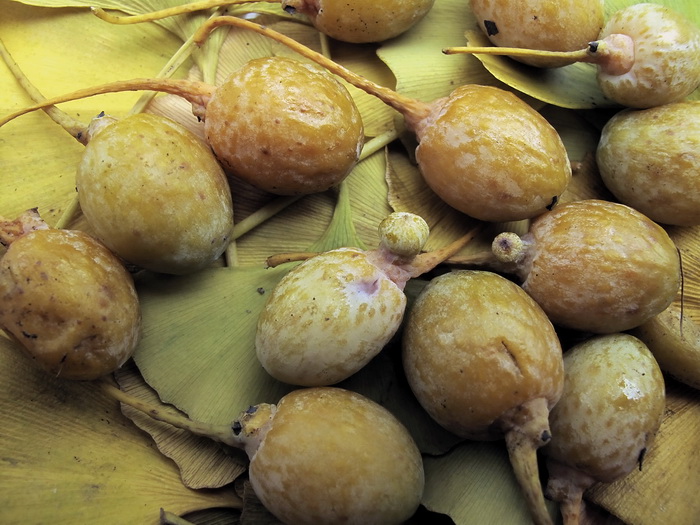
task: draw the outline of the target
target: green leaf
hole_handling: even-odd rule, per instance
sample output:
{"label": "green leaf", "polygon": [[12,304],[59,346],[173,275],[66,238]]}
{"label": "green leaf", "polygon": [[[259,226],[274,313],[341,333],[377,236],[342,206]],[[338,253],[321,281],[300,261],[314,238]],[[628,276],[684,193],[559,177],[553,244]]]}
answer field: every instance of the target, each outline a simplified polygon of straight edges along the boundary
{"label": "green leaf", "polygon": [[[480,54],[476,56],[494,76],[514,89],[547,103],[571,109],[584,109],[614,107],[618,105],[605,97],[599,87],[596,78],[596,66],[589,64],[574,64],[559,68],[538,68],[520,63],[508,57],[502,56]],[[466,33],[467,46],[484,47],[491,45],[487,37],[480,30],[473,30]]]}
{"label": "green leaf", "polygon": [[233,420],[248,406],[262,402],[275,402],[291,388],[272,379],[258,362],[253,345],[258,316],[266,301],[266,295],[288,271],[288,265],[275,268],[215,268],[192,275],[172,277],[157,275],[144,276],[138,284],[143,316],[143,338],[134,355],[134,359],[147,383],[155,389],[163,401],[185,412],[190,418],[205,422],[222,423]]}
{"label": "green leaf", "polygon": [[[424,457],[426,484],[422,502],[429,510],[449,515],[456,525],[484,525],[489,524],[528,525],[532,523],[524,498],[512,472],[504,441],[484,442],[475,442],[467,441],[445,455],[438,457]],[[548,502],[550,513],[555,523],[558,512],[556,504]]]}
{"label": "green leaf", "polygon": [[424,19],[406,33],[381,45],[377,53],[393,72],[397,79],[396,88],[398,92],[428,102],[447,95],[459,85],[473,83],[495,85],[499,84],[476,58],[469,56],[447,56],[440,52],[443,48],[463,43],[464,31],[475,27],[476,21],[468,6],[468,2],[449,0],[438,0]]}

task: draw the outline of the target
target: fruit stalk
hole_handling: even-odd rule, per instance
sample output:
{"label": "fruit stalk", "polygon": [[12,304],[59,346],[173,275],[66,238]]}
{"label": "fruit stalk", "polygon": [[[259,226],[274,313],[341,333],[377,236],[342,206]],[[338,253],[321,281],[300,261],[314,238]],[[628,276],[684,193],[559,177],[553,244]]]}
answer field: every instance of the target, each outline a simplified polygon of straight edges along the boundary
{"label": "fruit stalk", "polygon": [[279,3],[279,0],[202,0],[146,13],[135,15],[120,16],[107,13],[103,8],[97,7],[91,7],[91,12],[99,18],[111,24],[124,25],[134,24],[159,20],[173,16],[191,13],[215,8],[248,3],[261,2]]}
{"label": "fruit stalk", "polygon": [[401,113],[408,119],[417,122],[428,116],[431,107],[427,104],[409,97],[404,96],[387,87],[377,84],[359,75],[337,63],[322,54],[310,49],[293,39],[266,26],[237,17],[231,16],[222,16],[206,21],[193,35],[194,42],[198,45],[202,45],[211,31],[221,26],[232,26],[253,31],[288,47],[302,56],[311,60],[361,90],[380,99],[380,100]]}
{"label": "fruit stalk", "polygon": [[203,116],[209,99],[216,88],[206,83],[181,79],[156,79],[138,78],[129,80],[112,82],[97,86],[79,90],[66,94],[50,98],[19,110],[0,119],[0,127],[25,114],[61,103],[72,101],[102,94],[130,91],[150,90],[161,91],[180,96],[184,98],[193,105],[193,113],[197,116]]}
{"label": "fruit stalk", "polygon": [[547,399],[543,398],[537,398],[526,402],[512,410],[509,414],[505,415],[502,421],[505,433],[505,439],[510,460],[516,477],[524,495],[532,518],[536,525],[552,525],[552,520],[546,506],[540,480],[536,453],[539,448],[549,442],[551,435],[548,420],[549,412]]}
{"label": "fruit stalk", "polygon": [[110,383],[106,381],[102,381],[98,384],[104,392],[116,400],[141,412],[155,420],[169,424],[179,429],[188,431],[196,435],[207,437],[220,442],[237,448],[241,448],[240,442],[236,440],[229,425],[214,425],[197,422],[190,419],[182,415],[169,413],[163,410],[159,407],[141,400],[136,397],[125,392]]}

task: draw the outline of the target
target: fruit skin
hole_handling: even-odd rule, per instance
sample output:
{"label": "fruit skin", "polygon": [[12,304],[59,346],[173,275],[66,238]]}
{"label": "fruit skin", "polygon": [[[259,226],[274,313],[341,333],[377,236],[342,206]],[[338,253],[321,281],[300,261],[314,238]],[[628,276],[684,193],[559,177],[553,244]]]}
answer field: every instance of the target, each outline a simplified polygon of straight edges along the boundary
{"label": "fruit skin", "polygon": [[551,323],[539,306],[516,284],[497,274],[485,271],[461,270],[442,275],[433,279],[420,294],[408,313],[403,335],[403,355],[404,369],[411,388],[422,406],[441,426],[458,435],[470,439],[496,439],[504,437],[500,418],[517,407],[542,397],[550,408],[557,402],[562,390],[564,377],[561,346]]}
{"label": "fruit skin", "polygon": [[406,297],[402,289],[383,271],[369,259],[366,252],[353,248],[339,248],[312,257],[290,271],[272,292],[259,318],[255,341],[256,353],[265,370],[280,381],[303,386],[314,386],[334,384],[348,377],[370,361],[387,344],[401,324],[406,304]]}
{"label": "fruit skin", "polygon": [[700,85],[700,28],[682,15],[666,7],[650,3],[639,3],[617,11],[610,17],[599,36],[600,40],[612,34],[622,34],[631,37],[634,43],[634,64],[629,71],[621,75],[608,73],[603,69],[598,70],[597,78],[602,91],[609,98],[625,106],[639,108],[648,108],[682,100]]}
{"label": "fruit skin", "polygon": [[96,379],[117,369],[132,355],[140,337],[141,317],[139,304],[132,278],[117,258],[98,241],[81,231],[46,229],[29,232],[11,243],[0,263],[0,326],[42,367],[55,376],[67,379],[84,380]]}
{"label": "fruit skin", "polygon": [[250,61],[216,88],[206,107],[205,132],[208,142],[224,167],[230,173],[265,191],[277,194],[291,195],[321,192],[340,183],[349,173],[358,160],[364,140],[364,130],[360,113],[347,89],[329,73],[315,65],[284,57],[264,57]]}
{"label": "fruit skin", "polygon": [[423,463],[419,450],[405,427],[385,408],[359,394],[335,387],[317,387],[293,391],[279,401],[257,450],[252,452],[249,470],[251,484],[255,492],[267,509],[286,524],[399,524],[411,517],[419,505],[424,485]]}
{"label": "fruit skin", "polygon": [[436,0],[384,0],[380,2],[354,0],[351,4],[342,0],[282,0],[282,8],[291,8],[300,13],[307,15],[316,29],[325,34],[340,41],[352,43],[370,43],[384,41],[395,37],[405,32],[426,16]]}
{"label": "fruit skin", "polygon": [[[604,2],[600,0],[584,2],[577,0],[529,0],[525,2],[509,0],[470,0],[471,8],[482,30],[493,44],[497,46],[552,51],[574,51],[585,48],[589,42],[596,40],[604,24]],[[512,57],[516,60],[536,67],[558,67],[571,63],[573,59],[530,57]]]}
{"label": "fruit skin", "polygon": [[680,263],[676,246],[663,228],[632,208],[618,203],[594,199],[563,203],[532,221],[529,231],[524,237],[527,253],[518,270],[524,290],[533,297],[555,324],[583,331],[598,333],[611,333],[631,329],[665,309],[675,298],[680,285]]}
{"label": "fruit skin", "polygon": [[665,408],[665,389],[663,375],[653,355],[642,341],[628,334],[607,334],[594,337],[571,348],[564,356],[566,380],[562,397],[550,413],[552,440],[542,450],[548,459],[571,467],[601,482],[611,482],[624,476],[637,467],[646,450],[650,447],[661,422]]}
{"label": "fruit skin", "polygon": [[103,125],[101,117],[92,122],[101,128],[91,135],[78,168],[76,181],[81,208],[95,236],[120,257],[132,264],[157,272],[176,274],[190,273],[208,266],[223,253],[229,242],[233,226],[233,205],[229,186],[225,174],[206,144],[191,132],[167,118],[148,114],[137,114]]}
{"label": "fruit skin", "polygon": [[435,102],[429,117],[412,125],[419,142],[416,152],[416,159],[426,182],[435,193],[452,207],[472,217],[487,221],[509,221],[530,218],[546,211],[565,190],[571,180],[571,167],[563,142],[554,128],[535,110],[512,93],[490,86],[467,85],[456,88],[449,96]]}
{"label": "fruit skin", "polygon": [[665,224],[685,226],[700,224],[700,101],[683,101],[642,110],[625,110],[613,116],[603,128],[596,154],[597,164],[604,183],[617,199],[643,213],[653,220]]}

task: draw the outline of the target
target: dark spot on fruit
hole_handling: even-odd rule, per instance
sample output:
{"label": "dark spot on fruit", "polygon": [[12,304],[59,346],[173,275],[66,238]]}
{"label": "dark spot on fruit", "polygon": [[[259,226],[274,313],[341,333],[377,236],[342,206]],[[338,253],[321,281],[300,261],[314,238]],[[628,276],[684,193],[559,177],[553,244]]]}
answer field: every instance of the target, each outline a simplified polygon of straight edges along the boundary
{"label": "dark spot on fruit", "polygon": [[259,287],[258,289],[257,287],[257,291],[260,295],[264,295],[265,293],[265,289],[263,287]]}
{"label": "dark spot on fruit", "polygon": [[234,436],[238,436],[241,432],[243,427],[242,428],[242,424],[238,421],[234,421],[232,425],[232,431]]}
{"label": "dark spot on fruit", "polygon": [[486,30],[488,36],[493,36],[499,33],[497,26],[495,22],[490,20],[484,20],[484,26]]}
{"label": "dark spot on fruit", "polygon": [[589,51],[593,53],[597,52],[599,44],[599,42],[595,41],[589,43]]}
{"label": "dark spot on fruit", "polygon": [[638,458],[639,469],[641,472],[642,468],[643,461],[647,451],[647,449],[645,446],[640,452]]}
{"label": "dark spot on fruit", "polygon": [[540,438],[542,443],[546,443],[550,441],[551,439],[551,435],[549,431],[548,430],[544,430],[542,433]]}
{"label": "dark spot on fruit", "polygon": [[22,335],[26,338],[31,339],[37,339],[39,335],[35,334],[31,334],[24,331],[22,331]]}
{"label": "dark spot on fruit", "polygon": [[558,196],[553,196],[551,203],[548,205],[546,207],[547,210],[551,211],[558,201]]}

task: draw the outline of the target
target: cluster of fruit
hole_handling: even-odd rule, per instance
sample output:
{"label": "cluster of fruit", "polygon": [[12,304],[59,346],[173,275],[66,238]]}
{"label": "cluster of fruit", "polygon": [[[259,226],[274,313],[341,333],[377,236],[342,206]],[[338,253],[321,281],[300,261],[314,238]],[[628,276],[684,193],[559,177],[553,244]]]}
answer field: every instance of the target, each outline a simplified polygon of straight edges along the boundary
{"label": "cluster of fruit", "polygon": [[[28,112],[93,95],[128,90],[162,91],[184,97],[204,124],[205,141],[167,118],[139,113],[117,120],[102,114],[74,135],[86,145],[76,178],[80,206],[92,233],[48,227],[34,211],[2,223],[1,242],[8,247],[0,262],[0,327],[54,376],[93,381],[120,368],[138,349],[141,319],[137,290],[127,268],[179,275],[202,271],[224,254],[234,232],[230,175],[269,193],[302,196],[339,186],[359,161],[365,139],[362,117],[351,95],[336,76],[397,109],[417,141],[414,158],[427,185],[452,208],[482,222],[531,221],[526,235],[504,232],[494,237],[487,269],[460,269],[445,263],[474,236],[472,231],[447,248],[426,253],[429,225],[415,213],[394,212],[379,224],[380,245],[374,249],[343,247],[314,255],[291,269],[269,295],[257,325],[254,349],[261,365],[276,380],[300,387],[274,405],[260,404],[243,411],[231,428],[203,431],[208,436],[246,451],[250,459],[249,476],[257,496],[284,523],[401,523],[412,516],[421,502],[424,480],[421,454],[410,434],[391,412],[354,392],[333,386],[357,373],[399,335],[405,376],[415,397],[430,416],[451,433],[470,440],[503,439],[534,522],[552,523],[543,494],[560,503],[566,523],[578,523],[583,492],[595,482],[619,479],[640,463],[662,421],[665,394],[662,370],[700,387],[697,340],[677,342],[683,357],[660,358],[669,341],[656,342],[654,330],[643,331],[675,300],[682,279],[679,252],[662,225],[700,225],[698,102],[684,100],[700,83],[700,30],[679,15],[653,4],[637,4],[602,23],[603,11],[585,13],[589,28],[565,18],[581,11],[579,1],[538,18],[540,24],[555,24],[548,15],[584,33],[569,32],[573,41],[537,42],[526,39],[528,24],[500,16],[527,11],[473,0],[470,7],[499,51],[538,67],[558,67],[577,59],[598,63],[601,90],[624,107],[603,128],[596,156],[602,179],[619,202],[592,199],[559,203],[572,178],[571,163],[559,134],[540,113],[507,89],[469,84],[427,104],[370,81],[264,25],[231,15],[211,18],[193,38],[201,44],[214,28],[225,25],[259,33],[289,47],[316,65],[281,56],[252,60],[219,85],[176,79],[140,79],[116,82],[45,100],[1,119],[0,126]],[[316,28],[334,38],[355,43],[380,41],[408,30],[429,12],[432,2],[416,0],[414,7],[387,5],[343,18],[343,28],[335,26],[334,2],[305,3],[288,1],[283,6],[311,17]],[[591,336],[564,353],[555,326]],[[409,306],[405,283],[422,275],[429,281]],[[550,481],[543,490],[538,472],[538,451],[546,455]],[[192,430],[189,420],[168,421]],[[121,24],[118,20],[97,9],[97,15]],[[134,401],[108,388],[122,402]],[[170,11],[133,21],[174,14]]]}

